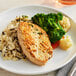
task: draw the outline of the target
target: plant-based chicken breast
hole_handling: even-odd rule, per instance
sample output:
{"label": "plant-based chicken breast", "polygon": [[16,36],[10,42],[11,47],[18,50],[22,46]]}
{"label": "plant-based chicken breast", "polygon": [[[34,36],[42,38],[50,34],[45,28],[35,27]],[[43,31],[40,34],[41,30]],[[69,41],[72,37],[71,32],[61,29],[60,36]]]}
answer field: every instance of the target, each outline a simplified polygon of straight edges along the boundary
{"label": "plant-based chicken breast", "polygon": [[19,24],[17,33],[20,45],[22,49],[24,54],[26,55],[29,60],[38,65],[44,65],[48,60],[49,59],[51,58],[53,53],[51,44],[49,39],[48,36],[44,30],[35,24],[27,22],[20,22],[20,24]]}

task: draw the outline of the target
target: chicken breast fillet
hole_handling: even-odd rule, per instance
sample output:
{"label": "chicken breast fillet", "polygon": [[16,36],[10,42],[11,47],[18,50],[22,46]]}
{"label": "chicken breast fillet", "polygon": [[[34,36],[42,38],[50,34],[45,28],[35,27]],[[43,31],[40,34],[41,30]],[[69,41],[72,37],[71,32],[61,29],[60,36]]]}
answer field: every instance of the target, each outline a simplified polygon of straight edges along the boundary
{"label": "chicken breast fillet", "polygon": [[21,23],[19,24],[17,33],[20,45],[22,49],[24,54],[26,55],[29,60],[38,65],[44,65],[48,60],[49,59],[52,57],[52,53],[53,53],[50,41],[48,37],[48,36],[44,30],[39,27],[39,26],[32,23],[23,22],[19,22]]}

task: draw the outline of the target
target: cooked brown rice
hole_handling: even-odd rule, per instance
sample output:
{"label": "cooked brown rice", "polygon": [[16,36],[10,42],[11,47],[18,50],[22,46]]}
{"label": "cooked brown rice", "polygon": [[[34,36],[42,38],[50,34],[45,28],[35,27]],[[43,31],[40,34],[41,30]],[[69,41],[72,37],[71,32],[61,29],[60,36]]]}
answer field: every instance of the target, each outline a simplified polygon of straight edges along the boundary
{"label": "cooked brown rice", "polygon": [[7,27],[6,29],[5,27],[5,29],[2,33],[0,37],[0,51],[3,59],[6,60],[12,60],[16,61],[17,60],[24,59],[25,61],[26,57],[23,53],[19,45],[18,39],[17,36],[17,28],[19,24],[20,21],[30,21],[28,20],[27,19],[25,16],[23,16],[20,18],[21,17],[14,19],[16,20],[11,21],[11,22]]}

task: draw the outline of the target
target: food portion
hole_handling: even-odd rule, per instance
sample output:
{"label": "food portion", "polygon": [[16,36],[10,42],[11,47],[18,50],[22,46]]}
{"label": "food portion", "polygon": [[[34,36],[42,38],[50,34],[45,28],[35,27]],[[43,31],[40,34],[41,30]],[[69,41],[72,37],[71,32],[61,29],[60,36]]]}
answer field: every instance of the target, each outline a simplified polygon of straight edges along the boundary
{"label": "food portion", "polygon": [[71,25],[70,24],[69,18],[64,16],[63,15],[63,19],[59,21],[60,24],[66,32],[70,29]]}
{"label": "food portion", "polygon": [[53,49],[53,50],[57,48],[59,46],[60,42],[61,41],[57,41],[57,42],[51,44]]}
{"label": "food portion", "polygon": [[18,32],[17,32],[20,45],[21,46],[24,53],[27,57],[29,60],[38,65],[44,65],[48,60],[49,59],[52,57],[52,52],[53,54],[51,43],[48,37],[48,36],[44,30],[37,25],[29,22],[20,22],[20,24],[18,28]]}
{"label": "food portion", "polygon": [[[59,13],[56,14],[56,13],[44,14],[44,13],[37,14],[32,17],[32,21],[33,21],[33,23],[38,24],[39,26],[42,27],[46,32],[47,33],[52,44],[53,49],[57,48],[60,45],[61,49],[65,50],[65,48],[68,50],[71,47],[70,44],[67,46],[68,41],[66,43],[65,47],[63,47],[63,43],[65,43],[65,41],[63,41],[63,43],[62,42],[61,40],[62,40],[62,39],[64,36],[69,30],[71,27],[69,18],[65,16],[63,16],[63,14],[59,12]],[[64,39],[63,40],[64,40]]]}
{"label": "food portion", "polygon": [[59,43],[60,48],[64,50],[68,50],[73,44],[72,40],[70,36],[67,36],[65,37],[60,40],[60,45]]}
{"label": "food portion", "polygon": [[57,13],[48,13],[50,14],[39,13],[35,15],[30,19],[28,19],[28,16],[22,15],[21,17],[17,17],[15,20],[11,21],[11,22],[5,29],[0,36],[0,51],[3,59],[6,60],[15,60],[13,61],[19,60],[21,59],[26,60],[26,58],[27,58],[34,63],[38,65],[43,65],[51,58],[53,54],[53,50],[57,48],[58,47],[59,47],[64,50],[68,50],[73,44],[73,42],[70,36],[65,36],[67,32],[68,32],[71,27],[70,21],[68,17],[64,16],[63,15],[63,14],[59,12],[59,13],[55,14]]}
{"label": "food portion", "polygon": [[19,43],[17,36],[17,28],[19,24],[18,20],[17,22],[16,19],[12,21],[11,21],[7,27],[6,29],[5,27],[5,29],[2,33],[0,37],[0,51],[3,59],[6,60],[12,60],[16,61],[21,59],[26,60],[26,56],[24,55],[20,46]]}
{"label": "food portion", "polygon": [[63,17],[62,13],[56,13],[58,14],[53,13],[47,14],[40,13],[42,14],[37,14],[34,16],[32,18],[33,23],[37,24],[46,31],[49,36],[50,41],[53,43],[57,42],[59,40],[63,37],[64,34],[65,36],[65,32],[66,33],[62,27],[59,22],[60,21],[64,18]]}

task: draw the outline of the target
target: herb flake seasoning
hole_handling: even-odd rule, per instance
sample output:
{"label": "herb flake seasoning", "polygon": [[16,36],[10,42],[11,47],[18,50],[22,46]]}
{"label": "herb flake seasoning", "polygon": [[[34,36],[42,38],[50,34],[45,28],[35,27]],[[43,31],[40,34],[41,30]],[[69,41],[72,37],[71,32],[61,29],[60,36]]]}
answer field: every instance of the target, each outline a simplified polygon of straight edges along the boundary
{"label": "herb flake seasoning", "polygon": [[32,23],[31,25],[30,23],[29,25],[33,27]]}
{"label": "herb flake seasoning", "polygon": [[44,34],[42,32],[38,32],[39,36],[40,35]]}

